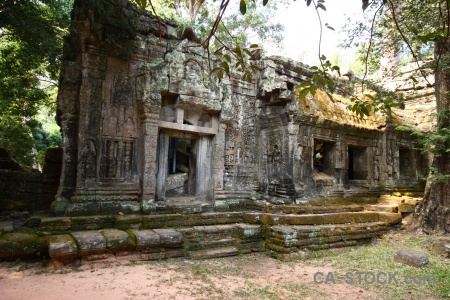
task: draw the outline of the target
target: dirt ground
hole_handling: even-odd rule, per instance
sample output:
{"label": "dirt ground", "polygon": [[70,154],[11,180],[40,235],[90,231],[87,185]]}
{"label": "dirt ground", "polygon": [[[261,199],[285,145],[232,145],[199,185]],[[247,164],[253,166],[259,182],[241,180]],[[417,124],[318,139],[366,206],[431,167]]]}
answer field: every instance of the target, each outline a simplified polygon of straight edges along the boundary
{"label": "dirt ground", "polygon": [[42,262],[28,263],[5,262],[0,264],[0,300],[23,299],[110,299],[277,299],[373,299],[377,298],[373,291],[368,291],[361,288],[343,283],[331,284],[314,284],[314,273],[319,272],[327,273],[337,271],[330,266],[316,267],[307,265],[304,261],[282,262],[260,253],[242,256],[196,261],[185,259],[131,263],[125,262],[105,262],[79,266],[50,266],[42,267]]}

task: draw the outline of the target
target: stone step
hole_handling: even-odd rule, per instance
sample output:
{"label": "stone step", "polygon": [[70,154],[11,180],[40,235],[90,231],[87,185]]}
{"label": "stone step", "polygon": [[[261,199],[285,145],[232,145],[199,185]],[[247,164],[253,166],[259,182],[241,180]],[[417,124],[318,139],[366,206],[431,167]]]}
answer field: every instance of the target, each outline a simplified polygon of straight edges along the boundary
{"label": "stone step", "polygon": [[348,212],[340,213],[318,214],[305,214],[301,215],[287,214],[254,213],[244,213],[244,221],[251,224],[278,225],[317,225],[334,224],[357,223],[384,222],[389,225],[393,225],[401,222],[402,218],[401,214],[384,212],[370,212],[365,211],[361,212]]}
{"label": "stone step", "polygon": [[204,225],[233,224],[243,222],[243,212],[206,212],[208,213],[190,214],[142,215],[103,216],[69,217],[45,217],[39,220],[39,230],[43,232],[64,234],[72,231],[95,230],[115,228],[120,230],[135,229],[146,229],[173,228],[189,226]]}
{"label": "stone step", "polygon": [[366,210],[371,211],[377,211],[388,212],[397,213],[398,211],[398,205],[396,204],[376,204],[374,205],[367,205],[365,208]]}
{"label": "stone step", "polygon": [[388,228],[387,224],[383,222],[373,222],[371,223],[348,224],[330,225],[321,225],[313,226],[309,225],[303,226],[294,225],[290,226],[272,226],[267,229],[266,238],[266,244],[269,254],[280,259],[285,260],[292,258],[296,258],[304,256],[310,251],[320,250],[352,246],[370,241],[372,238],[380,236],[386,232]]}
{"label": "stone step", "polygon": [[274,206],[269,208],[267,212],[274,213],[297,214],[322,214],[331,213],[352,212],[358,212],[364,210],[364,206],[360,205],[351,205],[319,206],[315,206],[293,205],[284,205],[282,206]]}
{"label": "stone step", "polygon": [[239,250],[235,247],[223,247],[223,248],[204,250],[193,251],[189,252],[189,257],[195,259],[204,259],[217,258],[222,257],[235,256],[240,254]]}

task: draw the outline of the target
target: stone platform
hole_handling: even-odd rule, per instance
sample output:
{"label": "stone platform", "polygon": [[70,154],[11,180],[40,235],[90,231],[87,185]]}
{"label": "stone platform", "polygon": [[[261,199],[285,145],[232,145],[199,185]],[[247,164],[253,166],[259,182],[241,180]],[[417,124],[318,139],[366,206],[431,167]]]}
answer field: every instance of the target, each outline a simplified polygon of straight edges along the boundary
{"label": "stone platform", "polygon": [[0,231],[0,259],[11,259],[48,256],[53,260],[65,263],[80,259],[83,263],[98,260],[126,260],[131,261],[161,259],[175,257],[186,257],[194,259],[221,257],[265,251],[270,255],[285,260],[307,256],[310,251],[350,246],[366,242],[381,235],[394,226],[402,221],[402,214],[395,212],[388,212],[377,209],[370,211],[365,210],[363,205],[348,205],[314,206],[296,205],[284,206],[281,210],[275,206],[268,206],[259,211],[217,212],[191,213],[187,210],[184,214],[98,216],[78,217],[44,217],[34,216],[28,220],[28,226],[13,232],[9,229]]}

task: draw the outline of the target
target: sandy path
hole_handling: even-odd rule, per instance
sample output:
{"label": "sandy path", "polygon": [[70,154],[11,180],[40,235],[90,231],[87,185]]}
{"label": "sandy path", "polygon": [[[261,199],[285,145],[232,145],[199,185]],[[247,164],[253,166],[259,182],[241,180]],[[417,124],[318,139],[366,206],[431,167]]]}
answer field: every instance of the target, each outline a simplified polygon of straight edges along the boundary
{"label": "sandy path", "polygon": [[77,267],[41,268],[37,263],[11,267],[11,263],[0,264],[0,300],[18,299],[110,299],[253,299],[375,299],[376,295],[360,288],[344,284],[319,285],[313,282],[314,274],[319,271],[326,272],[336,271],[329,267],[316,267],[308,266],[303,262],[281,262],[261,254],[197,261],[182,259],[175,259],[164,261],[143,262],[137,264],[110,262],[99,263]]}

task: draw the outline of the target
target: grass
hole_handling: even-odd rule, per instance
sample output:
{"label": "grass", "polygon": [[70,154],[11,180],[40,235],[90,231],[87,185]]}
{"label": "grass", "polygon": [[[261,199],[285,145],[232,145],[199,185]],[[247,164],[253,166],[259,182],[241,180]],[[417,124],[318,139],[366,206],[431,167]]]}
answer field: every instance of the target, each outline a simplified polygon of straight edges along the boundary
{"label": "grass", "polygon": [[[306,260],[305,263],[315,266],[322,266],[326,264],[338,269],[334,277],[342,276],[343,278],[349,271],[354,281],[355,285],[360,286],[365,289],[376,292],[381,299],[424,299],[424,297],[429,297],[435,299],[450,299],[450,261],[441,256],[430,251],[432,244],[428,236],[424,236],[404,235],[398,232],[388,234],[374,244],[352,248],[344,252],[336,252],[327,256]],[[424,268],[417,268],[397,263],[393,259],[397,251],[402,249],[418,250],[427,253],[429,257],[429,262]],[[376,282],[372,284],[365,283],[364,277],[359,281],[359,275],[354,272],[366,272],[360,276],[365,276],[368,271],[377,274],[381,272],[394,274],[397,273],[398,284],[393,281],[384,284],[380,284]],[[436,283],[419,283],[419,278],[428,278],[433,275],[436,279]],[[372,276],[370,273],[367,278],[369,282],[372,282]],[[414,284],[414,276],[417,276],[417,284]],[[345,282],[345,280],[336,280],[339,282]],[[413,283],[408,285],[406,280]]]}

